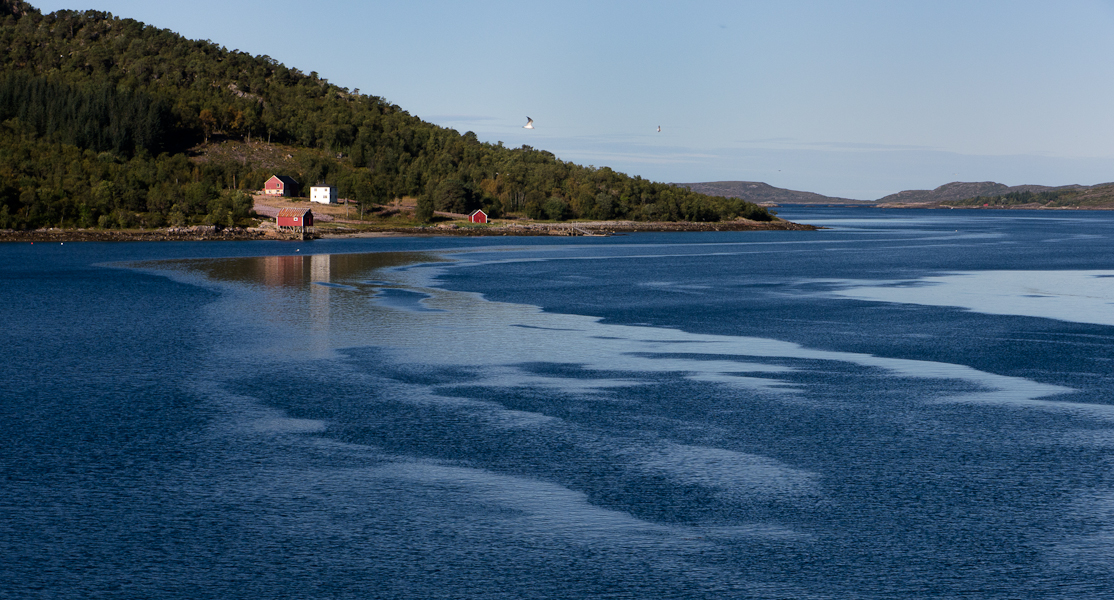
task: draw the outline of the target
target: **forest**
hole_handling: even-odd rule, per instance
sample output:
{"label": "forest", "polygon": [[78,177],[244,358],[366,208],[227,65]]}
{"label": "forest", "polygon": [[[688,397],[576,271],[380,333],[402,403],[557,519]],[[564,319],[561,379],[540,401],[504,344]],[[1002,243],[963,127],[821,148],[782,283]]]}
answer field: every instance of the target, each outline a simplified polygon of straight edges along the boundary
{"label": "forest", "polygon": [[[194,224],[245,225],[252,214],[251,193],[273,174],[288,175],[305,184],[329,183],[366,210],[404,196],[418,199],[418,218],[429,220],[435,210],[462,213],[481,207],[494,217],[517,215],[535,219],[624,219],[640,221],[715,221],[739,218],[766,221],[774,218],[765,208],[737,199],[710,196],[602,168],[579,166],[529,146],[510,148],[425,122],[384,99],[332,84],[312,72],[304,73],[265,56],[255,56],[98,11],[59,11],[45,15],[22,0],[0,0],[0,229],[29,229],[45,227],[123,228]],[[226,141],[269,146],[291,158],[279,169],[260,161],[212,158],[198,149]]]}

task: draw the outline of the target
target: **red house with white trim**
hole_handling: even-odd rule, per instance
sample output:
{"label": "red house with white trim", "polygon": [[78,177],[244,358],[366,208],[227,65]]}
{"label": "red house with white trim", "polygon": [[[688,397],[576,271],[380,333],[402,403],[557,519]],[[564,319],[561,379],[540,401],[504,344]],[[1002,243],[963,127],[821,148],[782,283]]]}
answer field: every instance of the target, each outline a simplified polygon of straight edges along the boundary
{"label": "red house with white trim", "polygon": [[298,194],[299,183],[291,177],[279,175],[274,175],[265,182],[263,193],[267,195],[290,197]]}
{"label": "red house with white trim", "polygon": [[277,225],[281,231],[283,229],[305,232],[307,227],[313,227],[313,214],[311,210],[307,208],[281,208],[278,213],[277,218]]}
{"label": "red house with white trim", "polygon": [[482,210],[476,210],[469,215],[469,221],[472,223],[488,223],[488,217],[486,213]]}

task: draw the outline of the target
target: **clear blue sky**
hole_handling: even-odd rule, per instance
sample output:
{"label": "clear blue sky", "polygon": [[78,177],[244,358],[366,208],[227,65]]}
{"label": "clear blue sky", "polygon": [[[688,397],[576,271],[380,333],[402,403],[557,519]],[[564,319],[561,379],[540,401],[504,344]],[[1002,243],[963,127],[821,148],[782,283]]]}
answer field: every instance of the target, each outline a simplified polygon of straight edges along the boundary
{"label": "clear blue sky", "polygon": [[[44,12],[65,8],[102,10],[257,55],[267,55],[304,72],[315,71],[335,84],[382,97],[425,120],[510,146],[528,144],[579,164],[603,166],[656,181],[675,182],[746,180],[842,197],[874,199],[899,190],[933,188],[952,181],[996,181],[1008,184],[1092,184],[1114,181],[1114,0],[857,1],[657,1],[478,2],[339,0],[29,0]],[[535,120],[536,130],[523,130],[527,114]]]}

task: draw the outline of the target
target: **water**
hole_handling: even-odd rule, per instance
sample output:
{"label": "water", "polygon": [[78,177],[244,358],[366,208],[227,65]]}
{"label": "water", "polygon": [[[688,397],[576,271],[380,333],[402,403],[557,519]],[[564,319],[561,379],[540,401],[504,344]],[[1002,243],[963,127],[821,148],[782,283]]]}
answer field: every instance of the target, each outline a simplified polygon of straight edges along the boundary
{"label": "water", "polygon": [[0,597],[207,598],[1107,598],[1114,590],[1114,480],[1110,466],[1114,436],[1114,214],[1095,212],[900,211],[785,208],[784,217],[830,227],[823,231],[629,235],[611,238],[377,239],[281,243],[0,245],[0,307],[8,318],[0,377]]}

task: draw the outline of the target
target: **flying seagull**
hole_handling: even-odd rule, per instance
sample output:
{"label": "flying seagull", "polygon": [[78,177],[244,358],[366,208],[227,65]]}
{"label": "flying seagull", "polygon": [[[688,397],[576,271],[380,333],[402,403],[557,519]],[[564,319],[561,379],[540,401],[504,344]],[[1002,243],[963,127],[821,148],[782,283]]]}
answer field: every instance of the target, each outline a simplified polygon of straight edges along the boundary
{"label": "flying seagull", "polygon": [[523,126],[523,128],[530,129],[534,129],[533,125],[533,121],[531,118],[527,116],[528,123],[527,124]]}
{"label": "flying seagull", "polygon": [[657,132],[661,133],[661,129],[660,124],[657,128]]}

